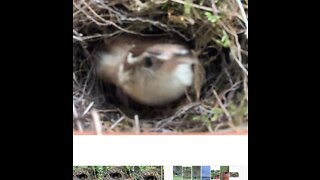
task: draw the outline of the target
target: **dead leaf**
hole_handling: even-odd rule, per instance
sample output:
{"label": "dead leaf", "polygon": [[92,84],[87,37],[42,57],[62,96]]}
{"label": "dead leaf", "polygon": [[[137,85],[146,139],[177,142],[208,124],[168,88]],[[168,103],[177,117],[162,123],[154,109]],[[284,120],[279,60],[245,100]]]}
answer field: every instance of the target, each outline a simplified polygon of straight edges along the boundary
{"label": "dead leaf", "polygon": [[194,65],[194,87],[196,94],[196,98],[198,102],[200,99],[201,89],[205,81],[205,70],[203,66],[199,63],[198,63]]}

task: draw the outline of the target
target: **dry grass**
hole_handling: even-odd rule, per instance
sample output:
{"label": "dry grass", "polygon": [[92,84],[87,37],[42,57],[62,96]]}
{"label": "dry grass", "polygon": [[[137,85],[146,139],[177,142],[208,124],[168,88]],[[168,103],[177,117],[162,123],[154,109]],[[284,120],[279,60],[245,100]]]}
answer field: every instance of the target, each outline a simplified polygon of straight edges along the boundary
{"label": "dry grass", "polygon": [[[151,0],[73,0],[73,109],[74,129],[81,131],[93,130],[100,134],[104,131],[113,132],[212,132],[241,127],[245,127],[248,119],[248,37],[247,20],[248,2],[237,0]],[[108,87],[104,87],[94,72],[94,64],[92,56],[92,52],[97,42],[104,38],[108,38],[121,33],[128,33],[148,36],[156,34],[173,34],[181,37],[190,43],[193,47],[194,52],[198,55],[206,72],[204,85],[196,81],[194,90],[190,90],[187,97],[165,107],[154,108],[137,106],[131,109],[125,109],[115,100],[113,91]]]}

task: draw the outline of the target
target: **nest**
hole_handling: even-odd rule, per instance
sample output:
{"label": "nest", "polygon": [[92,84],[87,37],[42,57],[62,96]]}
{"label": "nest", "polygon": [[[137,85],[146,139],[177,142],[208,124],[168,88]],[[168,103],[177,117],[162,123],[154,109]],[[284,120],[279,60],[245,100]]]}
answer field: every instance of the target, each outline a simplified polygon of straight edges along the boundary
{"label": "nest", "polygon": [[125,180],[127,178],[126,169],[123,167],[118,167],[112,166],[114,167],[108,167],[108,169],[106,171],[105,178],[109,180]]}
{"label": "nest", "polygon": [[73,174],[73,179],[76,180],[89,180],[93,179],[93,174],[92,176],[91,169],[89,168],[76,168],[78,169],[74,169]]}
{"label": "nest", "polygon": [[149,168],[143,171],[141,176],[143,177],[140,179],[147,180],[159,180],[163,179],[161,175],[162,174],[161,172],[161,168],[153,167],[155,168]]}
{"label": "nest", "polygon": [[[247,1],[233,0],[206,1],[196,0],[170,0],[73,0],[73,111],[74,129],[80,131],[88,131],[93,130],[98,133],[107,132],[212,132],[246,127],[248,116],[248,48],[247,15],[248,10]],[[93,52],[98,42],[122,33],[126,33],[147,36],[163,34],[168,34],[182,38],[191,45],[192,49],[199,57],[201,64],[195,71],[199,74],[205,72],[204,83],[195,80],[193,91],[189,91],[186,96],[177,102],[170,104],[163,108],[145,107],[138,106],[132,109],[123,109],[116,99],[111,89],[105,87],[97,77],[94,69]]]}

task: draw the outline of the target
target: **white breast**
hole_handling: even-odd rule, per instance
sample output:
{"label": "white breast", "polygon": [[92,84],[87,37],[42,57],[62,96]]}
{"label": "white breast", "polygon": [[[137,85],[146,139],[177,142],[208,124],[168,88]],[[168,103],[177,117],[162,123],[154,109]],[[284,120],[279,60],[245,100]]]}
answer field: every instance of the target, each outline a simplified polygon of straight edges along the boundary
{"label": "white breast", "polygon": [[181,82],[183,84],[186,86],[191,86],[192,84],[193,78],[192,65],[190,64],[179,64],[174,73],[174,74]]}

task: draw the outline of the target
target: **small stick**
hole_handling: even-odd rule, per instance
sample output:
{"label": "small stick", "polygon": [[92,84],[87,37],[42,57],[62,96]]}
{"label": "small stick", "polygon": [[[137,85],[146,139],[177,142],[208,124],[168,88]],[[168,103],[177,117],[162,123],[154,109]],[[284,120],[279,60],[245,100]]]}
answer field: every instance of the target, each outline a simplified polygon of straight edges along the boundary
{"label": "small stick", "polygon": [[94,102],[91,102],[84,112],[83,112],[82,116],[86,115],[89,110],[91,109],[94,104]]}
{"label": "small stick", "polygon": [[[193,3],[190,3],[190,4],[192,7],[204,10],[210,11],[211,9],[211,8],[203,6],[198,5]],[[185,4],[187,2],[180,0],[171,0],[171,1],[182,4]]]}
{"label": "small stick", "polygon": [[83,129],[79,120],[78,121],[78,117],[79,117],[74,104],[73,102],[73,113],[77,127],[80,132],[83,132]]}
{"label": "small stick", "polygon": [[77,40],[78,41],[83,42],[83,39],[80,38],[74,35],[73,34],[73,39]]}
{"label": "small stick", "polygon": [[99,115],[96,110],[92,110],[91,113],[94,125],[97,135],[102,135],[102,126]]}
{"label": "small stick", "polygon": [[135,124],[135,132],[137,133],[141,132],[140,131],[139,119],[138,115],[136,115],[134,116]]}
{"label": "small stick", "polygon": [[243,6],[241,2],[241,0],[236,0],[237,3],[240,9],[241,14],[243,17],[244,23],[245,21],[246,29],[246,35],[248,39],[248,21],[244,10]]}
{"label": "small stick", "polygon": [[248,102],[248,86],[247,82],[248,84],[248,80],[247,76],[244,75],[244,82],[243,80],[244,90],[245,96]]}
{"label": "small stick", "polygon": [[123,116],[117,120],[108,130],[109,131],[110,131],[118,125],[124,118],[124,116]]}
{"label": "small stick", "polygon": [[213,89],[213,92],[219,104],[219,105],[222,109],[228,118],[229,122],[232,122],[232,118],[230,114],[225,107],[221,101],[215,89]]}
{"label": "small stick", "polygon": [[218,16],[218,10],[214,2],[214,0],[211,0],[212,8],[212,12],[213,10],[214,15]]}

